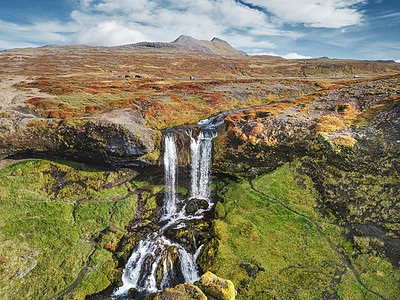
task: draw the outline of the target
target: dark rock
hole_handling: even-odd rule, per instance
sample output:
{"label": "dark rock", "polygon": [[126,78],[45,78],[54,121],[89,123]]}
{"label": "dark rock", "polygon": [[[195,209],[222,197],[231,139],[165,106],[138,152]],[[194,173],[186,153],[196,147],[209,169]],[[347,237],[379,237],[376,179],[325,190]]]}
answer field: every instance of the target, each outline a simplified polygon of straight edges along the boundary
{"label": "dark rock", "polygon": [[217,238],[214,238],[208,242],[203,248],[197,260],[197,264],[204,270],[209,270],[213,266],[219,246],[220,242]]}
{"label": "dark rock", "polygon": [[190,253],[194,254],[199,246],[207,242],[210,237],[208,231],[210,225],[204,220],[191,220],[189,221],[185,221],[185,227],[179,228],[170,228],[166,229],[164,235],[172,241],[178,243],[184,247]]}
{"label": "dark rock", "polygon": [[258,263],[253,264],[245,263],[241,263],[240,266],[242,268],[248,273],[249,277],[255,278],[259,272],[264,271],[265,271],[265,269],[257,264]]}
{"label": "dark rock", "polygon": [[[167,274],[168,280],[170,285],[175,285],[184,282],[184,278],[181,269],[181,263],[179,257],[179,250],[174,246],[170,246],[169,248],[163,251],[159,265],[157,266],[156,275],[156,282],[159,289],[164,288],[161,286],[161,282],[166,273]],[[163,268],[166,267],[166,270]]]}
{"label": "dark rock", "polygon": [[186,205],[185,208],[186,213],[190,214],[194,214],[200,209],[206,209],[210,206],[209,205],[207,201],[203,199],[199,199],[193,198],[194,199],[190,199]]}
{"label": "dark rock", "polygon": [[136,299],[136,298],[139,294],[138,290],[136,288],[132,288],[130,289],[129,290],[128,295],[128,299]]}

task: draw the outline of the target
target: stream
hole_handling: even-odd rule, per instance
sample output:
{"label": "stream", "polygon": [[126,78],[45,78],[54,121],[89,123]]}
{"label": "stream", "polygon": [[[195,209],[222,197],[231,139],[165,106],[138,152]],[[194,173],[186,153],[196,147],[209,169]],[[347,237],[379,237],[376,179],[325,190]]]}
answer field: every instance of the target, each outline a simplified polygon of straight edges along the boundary
{"label": "stream", "polygon": [[[172,287],[180,283],[197,281],[200,277],[196,260],[203,246],[193,234],[193,241],[189,241],[191,245],[181,244],[169,238],[172,232],[188,226],[197,220],[201,220],[206,212],[210,210],[213,204],[210,197],[212,139],[217,136],[216,126],[222,123],[224,116],[218,116],[199,122],[197,126],[172,128],[163,132],[164,142],[164,156],[165,190],[164,203],[159,222],[160,230],[150,234],[137,245],[130,257],[123,272],[122,279],[123,285],[115,290],[111,296],[112,299],[127,299],[130,289],[135,289],[139,297],[144,297],[146,294],[156,292],[168,287]],[[179,166],[189,163],[190,173],[190,191],[184,200],[177,196],[177,187],[180,181]]]}

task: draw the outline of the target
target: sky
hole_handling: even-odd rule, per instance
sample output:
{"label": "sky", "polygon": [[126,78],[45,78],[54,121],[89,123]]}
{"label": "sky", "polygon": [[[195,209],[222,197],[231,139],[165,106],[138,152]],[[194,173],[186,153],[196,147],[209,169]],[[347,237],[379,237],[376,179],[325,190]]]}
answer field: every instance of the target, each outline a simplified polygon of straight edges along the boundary
{"label": "sky", "polygon": [[188,35],[200,40],[211,40],[214,36],[225,40],[234,47],[252,55],[262,54],[277,55],[287,58],[315,58],[320,57],[375,60],[394,60],[400,63],[400,0],[178,0],[9,0],[2,3],[0,11],[0,50],[51,45],[77,45],[110,46],[128,44],[144,41],[171,42],[181,35]]}

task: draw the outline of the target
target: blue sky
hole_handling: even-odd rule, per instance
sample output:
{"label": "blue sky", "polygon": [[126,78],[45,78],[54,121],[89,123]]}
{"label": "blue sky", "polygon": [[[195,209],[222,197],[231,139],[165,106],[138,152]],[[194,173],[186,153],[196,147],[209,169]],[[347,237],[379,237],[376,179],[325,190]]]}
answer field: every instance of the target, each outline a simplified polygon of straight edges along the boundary
{"label": "blue sky", "polygon": [[227,41],[233,46],[250,54],[265,54],[278,55],[288,58],[317,57],[369,59],[392,59],[400,62],[400,0],[180,0],[35,0],[2,1],[0,13],[0,49],[42,46],[52,44],[78,44],[111,46],[146,41],[172,41],[182,34],[190,35],[198,39],[210,40],[215,36]]}

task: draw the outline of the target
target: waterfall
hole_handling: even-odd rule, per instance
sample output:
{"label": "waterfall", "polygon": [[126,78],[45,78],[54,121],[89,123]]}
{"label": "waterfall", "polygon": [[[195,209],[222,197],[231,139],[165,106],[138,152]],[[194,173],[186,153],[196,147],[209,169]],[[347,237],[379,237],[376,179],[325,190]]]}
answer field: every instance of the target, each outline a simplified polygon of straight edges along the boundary
{"label": "waterfall", "polygon": [[210,174],[212,142],[212,138],[216,137],[216,131],[214,128],[212,129],[207,128],[200,131],[200,133],[196,139],[191,137],[190,151],[191,163],[191,197],[195,198],[208,200],[210,193]]}
{"label": "waterfall", "polygon": [[175,213],[176,207],[176,192],[175,188],[176,184],[177,166],[178,166],[177,151],[173,132],[167,132],[164,136],[164,159],[165,181],[165,190],[164,209],[164,213],[163,217],[167,218]]}
{"label": "waterfall", "polygon": [[[188,251],[184,246],[172,241],[165,236],[168,230],[177,230],[186,226],[186,222],[195,219],[201,219],[203,212],[211,208],[210,189],[210,184],[212,140],[217,134],[214,126],[207,122],[202,122],[196,129],[190,128],[184,129],[190,141],[190,174],[191,184],[190,197],[182,202],[177,197],[176,188],[178,181],[179,152],[177,148],[178,140],[181,146],[186,144],[182,142],[182,129],[180,129],[180,139],[176,138],[178,130],[171,130],[164,132],[164,159],[165,181],[165,194],[163,208],[160,220],[160,230],[147,236],[144,240],[141,240],[131,255],[124,269],[122,279],[123,285],[115,290],[112,295],[111,299],[126,299],[129,289],[134,288],[143,295],[161,290],[183,282],[193,282],[199,279],[198,269],[196,261],[203,245],[198,246],[194,236],[194,251]],[[187,214],[184,207],[189,201],[194,201],[198,199],[206,200],[209,204],[207,209],[200,210],[191,215]]]}

